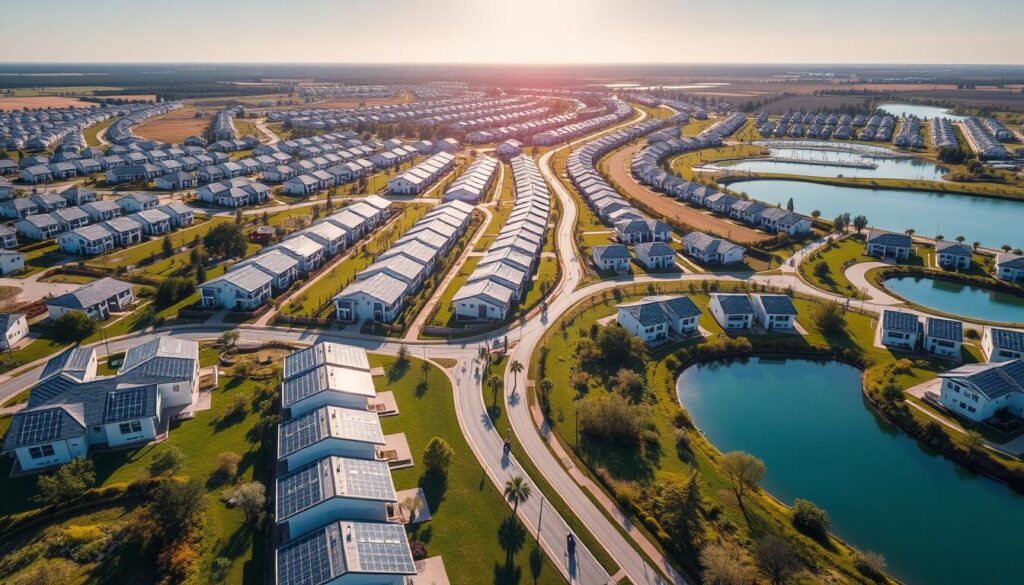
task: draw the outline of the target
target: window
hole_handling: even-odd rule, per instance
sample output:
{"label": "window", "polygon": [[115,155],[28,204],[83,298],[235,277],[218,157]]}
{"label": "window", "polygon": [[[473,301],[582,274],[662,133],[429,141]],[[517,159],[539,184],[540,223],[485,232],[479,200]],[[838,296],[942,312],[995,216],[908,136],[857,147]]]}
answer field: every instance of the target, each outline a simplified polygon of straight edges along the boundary
{"label": "window", "polygon": [[38,459],[55,456],[55,452],[52,445],[46,444],[48,445],[44,445],[36,447],[31,447],[29,450],[30,457],[34,459]]}
{"label": "window", "polygon": [[124,435],[138,433],[142,430],[140,421],[135,420],[135,421],[120,423],[119,428],[121,434]]}

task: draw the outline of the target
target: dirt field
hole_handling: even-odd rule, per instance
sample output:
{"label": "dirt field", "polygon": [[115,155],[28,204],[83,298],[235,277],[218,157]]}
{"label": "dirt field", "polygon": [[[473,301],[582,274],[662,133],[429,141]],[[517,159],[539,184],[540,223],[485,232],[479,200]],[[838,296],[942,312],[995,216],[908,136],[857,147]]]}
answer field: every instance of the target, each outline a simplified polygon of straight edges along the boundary
{"label": "dirt field", "polygon": [[189,136],[194,135],[200,135],[209,125],[210,117],[195,118],[196,109],[183,108],[152,119],[135,128],[135,133],[142,138],[173,143],[179,143]]}
{"label": "dirt field", "polygon": [[655,192],[638,183],[632,176],[629,170],[629,164],[635,152],[641,148],[643,144],[635,144],[612,154],[604,161],[610,181],[626,194],[630,198],[641,202],[659,214],[697,230],[716,235],[737,242],[749,242],[760,241],[770,238],[768,234],[747,227],[703,212]]}
{"label": "dirt field", "polygon": [[36,96],[32,97],[0,97],[0,111],[4,111],[53,107],[51,108],[83,107],[96,107],[97,104],[82,101],[78,98],[57,96]]}

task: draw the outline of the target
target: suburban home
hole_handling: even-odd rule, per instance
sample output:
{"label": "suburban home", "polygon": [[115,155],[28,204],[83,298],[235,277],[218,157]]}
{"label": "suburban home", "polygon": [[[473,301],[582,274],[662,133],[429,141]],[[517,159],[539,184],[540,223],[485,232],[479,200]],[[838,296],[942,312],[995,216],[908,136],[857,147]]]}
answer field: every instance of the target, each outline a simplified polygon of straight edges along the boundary
{"label": "suburban home", "polygon": [[467,285],[482,280],[492,281],[513,291],[513,299],[517,300],[522,299],[526,288],[530,281],[530,274],[523,270],[509,263],[499,261],[491,263],[485,266],[479,266],[466,278]]}
{"label": "suburban home", "polygon": [[142,225],[137,221],[129,217],[115,217],[100,224],[107,229],[114,237],[116,246],[126,247],[141,242],[142,238]]}
{"label": "suburban home", "polygon": [[194,221],[194,209],[184,204],[176,202],[168,203],[155,209],[165,214],[170,218],[170,222],[172,229],[180,229],[191,225]]}
{"label": "suburban home", "polygon": [[971,246],[953,241],[940,240],[936,242],[935,247],[937,263],[941,267],[947,269],[969,269],[972,262],[973,250]]}
{"label": "suburban home", "polygon": [[884,257],[890,257],[898,259],[908,259],[912,254],[912,239],[910,235],[872,229],[867,232],[865,243],[865,254],[869,256]]}
{"label": "suburban home", "polygon": [[154,182],[157,189],[166,190],[176,190],[189,189],[193,188],[197,185],[197,181],[195,175],[182,171],[176,171],[155,178]]}
{"label": "suburban home", "polygon": [[981,363],[965,365],[938,375],[942,382],[939,399],[940,403],[952,412],[976,422],[981,422],[991,418],[1001,411],[1020,417],[1024,408],[1024,362],[1016,359],[997,363]]}
{"label": "suburban home", "polygon": [[1024,283],[1024,255],[1020,255],[1007,253],[999,253],[996,258],[995,269],[995,275],[998,279],[1014,283]]}
{"label": "suburban home", "polygon": [[282,405],[289,418],[300,416],[326,406],[334,406],[351,409],[369,411],[373,409],[373,401],[376,397],[375,387],[369,369],[351,368],[330,364],[322,364],[285,380],[281,387]]}
{"label": "suburban home", "polygon": [[14,349],[20,341],[26,337],[29,331],[29,326],[27,320],[26,315],[19,313],[1,313],[0,318],[0,349],[7,350]]}
{"label": "suburban home", "polygon": [[295,259],[299,262],[299,272],[308,273],[317,269],[323,261],[325,248],[322,245],[302,234],[298,234],[287,239],[272,248],[279,250]]}
{"label": "suburban home", "polygon": [[366,279],[355,281],[344,288],[334,299],[336,319],[340,321],[373,321],[389,323],[395,319],[401,311],[409,284],[386,273],[380,273]]}
{"label": "suburban home", "polygon": [[323,365],[329,365],[369,372],[371,369],[366,352],[363,348],[332,342],[322,341],[308,347],[293,352],[285,356],[283,360],[283,379],[290,379]]}
{"label": "suburban home", "polygon": [[903,312],[885,309],[882,314],[882,318],[879,323],[880,332],[879,337],[882,344],[914,352],[921,335],[922,327],[917,315]]}
{"label": "suburban home", "polygon": [[42,165],[36,165],[25,168],[21,170],[21,178],[25,183],[34,184],[51,181],[54,179],[53,172],[48,166]]}
{"label": "suburban home", "polygon": [[88,215],[91,222],[96,223],[112,219],[122,215],[121,207],[112,201],[102,200],[98,200],[93,202],[83,204],[80,208]]}
{"label": "suburban home", "polygon": [[616,322],[628,331],[648,343],[668,338],[672,333],[682,336],[688,336],[698,331],[701,311],[688,296],[653,296],[644,298],[639,301],[616,305]]}
{"label": "suburban home", "polygon": [[32,195],[31,199],[36,205],[40,213],[46,213],[67,207],[68,204],[67,200],[60,196],[50,193],[44,193],[40,194]]}
{"label": "suburban home", "polygon": [[504,285],[494,280],[484,279],[462,285],[452,299],[456,319],[486,320],[505,320],[515,297],[515,290]]}
{"label": "suburban home", "polygon": [[625,244],[635,244],[647,242],[666,242],[671,241],[671,228],[666,224],[658,220],[646,219],[633,219],[615,223],[615,230],[618,240]]}
{"label": "suburban home", "polygon": [[303,174],[284,181],[284,192],[289,195],[296,196],[308,196],[318,191],[320,187],[320,180],[311,174]]}
{"label": "suburban home", "polygon": [[47,362],[39,379],[29,391],[29,397],[24,409],[13,415],[3,448],[4,453],[13,453],[17,460],[16,470],[32,472],[64,464],[77,457],[86,457],[91,447],[113,448],[150,442],[169,429],[169,420],[193,405],[198,394],[199,369],[198,346],[196,342],[167,337],[160,337],[128,350],[116,376],[96,376],[97,358],[95,350],[73,347],[58,354]]}
{"label": "suburban home", "polygon": [[411,293],[419,290],[428,274],[428,266],[404,256],[397,255],[387,258],[378,260],[356,274],[356,280],[364,280],[380,273],[386,274],[407,284],[407,292]]}
{"label": "suburban home", "polygon": [[90,223],[90,219],[87,213],[78,207],[70,207],[63,209],[59,209],[49,214],[59,224],[61,232],[72,230],[86,225]]}
{"label": "suburban home", "polygon": [[721,327],[727,331],[732,330],[750,329],[754,322],[754,309],[749,297],[744,294],[711,293],[710,298],[710,306],[712,314]]}
{"label": "suburban home", "polygon": [[52,321],[69,312],[82,312],[94,319],[102,321],[109,317],[112,312],[123,312],[135,301],[132,284],[107,277],[86,284],[72,291],[46,301],[49,317]]}
{"label": "suburban home", "polygon": [[1024,358],[1024,332],[1015,330],[986,326],[982,336],[982,346],[984,354],[989,362],[1000,362]]}
{"label": "suburban home", "polygon": [[513,139],[509,139],[497,145],[495,151],[498,156],[507,157],[513,157],[522,154],[523,150],[523,145],[520,141]]}
{"label": "suburban home", "polygon": [[722,265],[742,262],[745,250],[744,248],[722,239],[700,232],[694,231],[683,237],[684,252],[689,256],[706,265]]}
{"label": "suburban home", "polygon": [[274,291],[280,291],[288,288],[297,277],[299,262],[290,256],[278,250],[272,250],[261,253],[255,257],[233,265],[229,270],[233,270],[252,265],[266,273],[273,279],[271,284]]}
{"label": "suburban home", "polygon": [[664,242],[657,241],[638,244],[634,247],[637,261],[650,270],[658,270],[663,269],[676,268],[675,261],[675,252]]}
{"label": "suburban home", "polygon": [[926,352],[948,358],[961,359],[961,347],[963,340],[963,325],[960,321],[931,317],[926,317],[924,328],[924,340],[923,347]]}
{"label": "suburban home", "polygon": [[31,215],[14,223],[17,233],[23,238],[37,241],[41,241],[54,237],[61,232],[61,228],[60,223],[49,214]]}
{"label": "suburban home", "polygon": [[156,236],[172,231],[171,219],[169,215],[158,209],[154,208],[129,215],[128,218],[133,220],[140,224],[145,235]]}
{"label": "suburban home", "polygon": [[28,198],[15,198],[2,201],[0,201],[0,216],[11,219],[21,219],[41,212],[35,202]]}
{"label": "suburban home", "polygon": [[15,251],[6,249],[0,249],[0,275],[5,276],[19,272],[24,269],[24,265],[25,253]]}
{"label": "suburban home", "polygon": [[0,248],[11,249],[18,246],[16,232],[7,226],[0,225]]}
{"label": "suburban home", "polygon": [[624,272],[629,270],[630,257],[629,250],[623,244],[612,244],[610,245],[600,245],[592,247],[592,259],[597,269],[607,271]]}
{"label": "suburban home", "polygon": [[[417,572],[416,564],[412,556],[405,528],[398,523],[361,522],[345,520],[330,522],[301,537],[293,539],[276,549],[274,565],[279,585],[344,585],[348,584],[401,585],[412,583]],[[315,563],[309,559],[332,559],[331,562]],[[343,547],[336,543],[347,543]]]}
{"label": "suburban home", "polygon": [[116,202],[124,214],[135,213],[155,208],[159,205],[159,198],[155,195],[144,193],[134,193],[118,198]]}
{"label": "suburban home", "polygon": [[798,214],[779,208],[769,208],[762,211],[760,215],[760,227],[764,230],[773,233],[785,233],[791,236],[795,236],[809,232],[812,224],[810,220]]}
{"label": "suburban home", "polygon": [[768,330],[794,330],[795,322],[798,312],[792,300],[788,295],[760,293],[755,293],[750,295],[756,322]]}
{"label": "suburban home", "polygon": [[105,176],[106,183],[113,184],[128,182],[144,182],[153,179],[162,173],[159,168],[152,164],[147,163],[143,164],[128,164],[112,167],[107,170]]}
{"label": "suburban home", "polygon": [[231,271],[215,279],[202,283],[198,286],[201,296],[200,305],[205,308],[250,311],[257,309],[267,302],[271,297],[273,279],[271,275],[252,265],[247,265],[239,269]]}
{"label": "suburban home", "polygon": [[293,417],[278,425],[278,457],[279,467],[289,470],[299,469],[329,455],[369,460],[380,460],[379,451],[386,443],[377,413],[333,406],[324,406],[300,416]]}
{"label": "suburban home", "polygon": [[57,237],[57,241],[62,251],[69,254],[83,255],[97,255],[113,249],[115,245],[115,239],[112,233],[100,224],[94,224],[75,229],[61,234]]}

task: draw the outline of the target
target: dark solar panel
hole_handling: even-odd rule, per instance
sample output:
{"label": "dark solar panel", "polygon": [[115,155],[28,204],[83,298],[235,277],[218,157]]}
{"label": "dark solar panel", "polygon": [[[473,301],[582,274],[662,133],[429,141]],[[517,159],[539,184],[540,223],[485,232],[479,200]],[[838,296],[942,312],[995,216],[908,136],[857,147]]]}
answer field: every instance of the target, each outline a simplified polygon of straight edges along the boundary
{"label": "dark solar panel", "polygon": [[278,480],[278,520],[283,519],[311,506],[322,499],[321,478],[321,469],[320,462],[303,468]]}
{"label": "dark solar panel", "polygon": [[21,424],[18,443],[24,445],[33,444],[52,440],[60,435],[63,417],[61,409],[49,409],[24,415]]}
{"label": "dark solar panel", "polygon": [[401,525],[389,524],[366,524],[356,524],[355,535],[359,566],[363,572],[392,573],[415,573],[415,566],[408,545],[404,529]]}
{"label": "dark solar panel", "polygon": [[310,534],[293,541],[277,550],[278,571],[278,585],[313,585],[325,582],[333,576],[326,536],[321,529]]}
{"label": "dark solar panel", "polygon": [[285,455],[292,453],[320,439],[319,412],[315,411],[304,416],[287,422],[280,425],[280,452]]}
{"label": "dark solar panel", "polygon": [[145,409],[145,388],[133,388],[125,390],[112,392],[108,395],[107,414],[106,421],[118,421],[136,419],[143,416]]}

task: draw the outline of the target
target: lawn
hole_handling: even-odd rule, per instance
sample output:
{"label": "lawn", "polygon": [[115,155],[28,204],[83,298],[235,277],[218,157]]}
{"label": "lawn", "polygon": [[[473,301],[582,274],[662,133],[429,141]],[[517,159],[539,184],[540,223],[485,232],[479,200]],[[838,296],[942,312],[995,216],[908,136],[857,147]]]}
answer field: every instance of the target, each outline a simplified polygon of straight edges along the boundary
{"label": "lawn", "polygon": [[11,276],[15,278],[24,278],[53,267],[59,262],[68,256],[60,252],[59,245],[54,241],[47,244],[38,246],[27,252],[24,260],[25,268],[22,272]]}
{"label": "lawn", "polygon": [[222,217],[214,217],[209,220],[169,234],[165,236],[160,236],[129,248],[117,249],[109,253],[87,261],[88,265],[101,268],[114,269],[134,265],[153,256],[158,256],[162,254],[162,244],[164,237],[169,237],[175,247],[183,246],[191,242],[197,237],[201,238],[215,226],[220,223],[233,222],[234,218]]}
{"label": "lawn", "polygon": [[681,134],[685,137],[695,136],[717,121],[716,119],[709,118],[704,120],[691,119],[687,124],[683,126]]}
{"label": "lawn", "polygon": [[[858,263],[878,260],[863,254],[864,245],[863,239],[856,237],[849,237],[838,241],[831,242],[814,254],[803,261],[799,267],[801,277],[811,285],[823,290],[856,298],[861,298],[866,295],[854,286],[845,275],[845,270],[851,265]],[[814,267],[822,261],[830,268],[822,277],[817,274]]]}
{"label": "lawn", "polygon": [[[417,463],[414,467],[395,471],[393,475],[396,490],[423,487],[433,520],[411,531],[411,537],[426,542],[429,556],[442,555],[451,583],[471,585],[490,581],[499,585],[521,583],[552,584],[566,582],[543,553],[537,553],[533,539],[514,531],[512,556],[502,545],[499,535],[511,510],[503,501],[500,493],[482,469],[464,438],[458,423],[449,380],[437,367],[431,367],[425,377],[417,358],[404,368],[396,367],[394,357],[370,355],[371,366],[383,366],[388,376],[374,378],[378,391],[393,391],[399,407],[400,415],[381,419],[385,433],[404,432]],[[426,475],[419,459],[426,445],[434,435],[445,439],[453,448],[454,454],[446,485]]]}
{"label": "lawn", "polygon": [[748,158],[762,155],[766,152],[763,147],[745,144],[742,144],[699,150],[682,154],[668,161],[672,172],[687,180],[696,180],[695,177],[700,177],[700,173],[694,173],[693,167],[700,166],[715,161],[727,159]]}
{"label": "lawn", "polygon": [[445,327],[457,326],[452,305],[452,299],[475,269],[481,257],[472,256],[467,258],[456,275],[449,284],[438,301],[437,309],[430,323],[432,326]]}
{"label": "lawn", "polygon": [[105,130],[117,120],[116,118],[111,118],[89,127],[83,131],[87,146],[100,146],[101,143],[98,137],[99,133]]}

